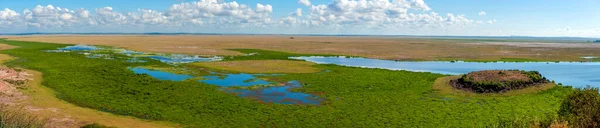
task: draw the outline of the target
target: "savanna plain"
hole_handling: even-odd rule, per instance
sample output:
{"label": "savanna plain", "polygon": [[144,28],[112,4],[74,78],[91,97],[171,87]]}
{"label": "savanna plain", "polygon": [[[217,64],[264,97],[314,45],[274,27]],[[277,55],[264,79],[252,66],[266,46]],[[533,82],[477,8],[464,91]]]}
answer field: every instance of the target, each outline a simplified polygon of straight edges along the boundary
{"label": "savanna plain", "polygon": [[[0,119],[34,127],[577,127],[598,126],[599,113],[600,97],[597,90],[590,88],[581,89],[551,82],[519,90],[482,94],[456,89],[447,84],[450,78],[459,77],[435,73],[342,66],[331,64],[321,64],[290,58],[301,56],[338,56],[359,57],[399,61],[460,61],[481,62],[508,61],[514,62],[599,61],[593,56],[600,56],[600,44],[581,42],[552,42],[512,40],[453,39],[408,37],[301,36],[233,35],[189,35],[173,36],[127,35],[123,36],[105,35],[50,35],[46,36],[7,36],[0,40],[0,58],[4,68],[28,74],[26,83],[12,83],[3,78],[1,99],[3,103]],[[225,80],[233,74],[241,76],[253,74],[256,79],[244,79],[243,83],[270,81],[266,83],[240,87],[223,86],[229,83],[208,83],[212,75]],[[178,54],[197,55],[201,58],[218,56],[219,60],[179,63],[175,63],[151,58],[162,54],[171,55]],[[268,93],[278,87],[288,87],[289,94],[310,95],[312,99],[301,99],[265,100],[266,96],[260,94]],[[165,80],[152,75],[131,71],[136,67],[186,77],[181,80]],[[95,47],[89,51],[55,51],[61,48],[82,44]],[[120,52],[113,50],[118,48],[137,52]],[[578,118],[578,112],[592,115]],[[272,97],[281,97],[286,94],[273,93]],[[578,98],[585,99],[590,102],[580,103]]]}

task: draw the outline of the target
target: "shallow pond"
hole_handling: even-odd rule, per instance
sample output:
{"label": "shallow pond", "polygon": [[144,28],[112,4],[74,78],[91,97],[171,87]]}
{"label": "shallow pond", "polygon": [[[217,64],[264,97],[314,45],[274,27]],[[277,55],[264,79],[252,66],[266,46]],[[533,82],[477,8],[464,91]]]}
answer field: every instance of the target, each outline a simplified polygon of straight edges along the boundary
{"label": "shallow pond", "polygon": [[135,67],[137,68],[128,68],[132,71],[137,74],[146,74],[151,76],[160,80],[181,81],[191,78],[193,78],[193,76],[182,74],[177,74],[166,72],[154,70],[150,70],[150,69]]}
{"label": "shallow pond", "polygon": [[[203,76],[203,80],[197,81],[207,84],[215,85],[221,87],[226,92],[235,94],[240,97],[250,98],[265,102],[284,104],[312,104],[316,105],[320,104],[323,100],[314,95],[300,92],[292,92],[292,89],[301,88],[299,81],[291,81],[283,85],[276,85],[277,83],[256,78],[255,76],[268,75],[266,74],[219,74],[213,72],[214,75],[208,76]],[[192,76],[159,71],[137,67],[135,68],[130,68],[135,74],[147,74],[161,80],[165,80],[182,81],[186,79],[192,78]],[[269,85],[252,89],[248,89],[232,88],[235,87],[244,87],[257,86],[260,85]]]}
{"label": "shallow pond", "polygon": [[444,62],[440,61],[418,62],[408,62],[385,60],[362,58],[330,57],[291,57],[291,59],[297,59],[322,64],[333,64],[346,66],[372,68],[377,68],[395,70],[402,70],[422,72],[428,72],[455,75],[463,74],[474,71],[496,69],[508,69],[531,70],[539,71],[543,75],[550,80],[554,80],[558,83],[562,83],[565,85],[570,85],[576,87],[584,87],[588,85],[595,87],[600,87],[600,62],[518,62],[490,62],[486,63],[478,62]]}
{"label": "shallow pond", "polygon": [[584,56],[579,58],[588,59],[596,59],[599,57],[593,56]]}
{"label": "shallow pond", "polygon": [[203,76],[204,80],[201,80],[198,82],[202,82],[207,84],[211,84],[223,87],[230,87],[234,86],[245,87],[257,85],[267,85],[272,83],[259,79],[255,78],[255,76],[251,74],[245,74],[241,73],[243,74],[228,74],[222,79],[220,79],[220,76]]}
{"label": "shallow pond", "polygon": [[77,45],[73,46],[69,46],[62,48],[58,49],[61,50],[76,51],[91,51],[99,49],[98,47],[87,45]]}
{"label": "shallow pond", "polygon": [[174,54],[163,54],[147,53],[134,51],[125,49],[117,48],[105,48],[107,47],[100,48],[95,46],[87,45],[75,45],[73,46],[69,46],[62,48],[57,49],[59,50],[46,50],[46,52],[76,52],[84,54],[89,58],[112,58],[107,55],[112,53],[125,55],[136,59],[127,60],[127,62],[147,62],[145,61],[138,61],[138,58],[145,57],[163,62],[163,63],[174,64],[188,63],[197,62],[202,62],[219,61],[224,58],[218,56],[210,57],[203,57],[196,55]]}
{"label": "shallow pond", "polygon": [[233,93],[241,97],[246,97],[251,98],[265,102],[271,102],[283,104],[312,104],[316,105],[320,104],[323,100],[314,95],[298,92],[293,92],[290,90],[297,88],[301,88],[301,84],[297,81],[291,81],[282,86],[278,86],[263,88],[252,90],[244,90],[240,89],[236,90],[226,90],[226,92]]}

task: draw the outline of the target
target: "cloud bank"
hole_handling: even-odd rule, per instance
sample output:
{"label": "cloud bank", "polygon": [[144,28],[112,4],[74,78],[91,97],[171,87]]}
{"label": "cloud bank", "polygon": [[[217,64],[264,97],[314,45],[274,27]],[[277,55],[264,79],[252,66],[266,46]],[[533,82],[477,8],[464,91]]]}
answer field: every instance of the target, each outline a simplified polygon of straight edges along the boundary
{"label": "cloud bank", "polygon": [[117,12],[111,7],[98,8],[89,10],[84,8],[74,9],[69,9],[51,5],[40,5],[19,12],[6,8],[0,11],[0,28],[19,31],[94,32],[149,32],[153,31],[180,32],[230,32],[259,31],[263,33],[363,33],[379,31],[387,31],[411,29],[421,30],[438,29],[458,29],[475,25],[479,22],[493,23],[497,21],[474,21],[461,14],[439,14],[435,12],[422,0],[332,0],[329,4],[314,5],[308,0],[298,0],[299,7],[287,16],[277,18],[273,17],[274,8],[271,4],[257,3],[253,5],[240,4],[235,1],[227,2],[223,0],[201,0],[171,5],[165,12],[145,9],[139,9],[135,12]]}

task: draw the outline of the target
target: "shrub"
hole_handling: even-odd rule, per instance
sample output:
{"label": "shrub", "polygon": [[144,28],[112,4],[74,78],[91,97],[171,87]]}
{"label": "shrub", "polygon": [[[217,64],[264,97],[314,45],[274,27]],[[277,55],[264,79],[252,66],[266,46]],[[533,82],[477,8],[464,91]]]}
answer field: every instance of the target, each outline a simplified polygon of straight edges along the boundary
{"label": "shrub", "polygon": [[0,106],[0,128],[41,128],[45,126],[46,122],[45,120],[41,120],[38,118],[34,116],[27,115],[24,110],[20,109],[8,108],[4,106]]}
{"label": "shrub", "polygon": [[577,89],[566,97],[563,101],[558,114],[562,118],[569,121],[569,125],[570,124],[575,127],[596,127],[596,128],[600,127],[600,96],[598,88],[591,88],[589,86],[583,89]]}
{"label": "shrub", "polygon": [[93,124],[88,124],[84,126],[80,127],[83,128],[114,128],[116,127],[111,127],[96,123],[91,123]]}
{"label": "shrub", "polygon": [[550,118],[545,118],[545,119],[525,120],[520,119],[510,120],[500,120],[500,122],[496,125],[489,126],[487,127],[498,128],[570,128],[567,126],[569,126],[568,122],[563,121]]}
{"label": "shrub", "polygon": [[481,93],[498,92],[502,92],[510,90],[519,89],[543,83],[547,83],[550,82],[537,71],[530,71],[508,70],[485,70],[483,71],[472,72],[461,76],[461,77],[456,80],[452,81],[453,86],[457,88],[471,91]]}

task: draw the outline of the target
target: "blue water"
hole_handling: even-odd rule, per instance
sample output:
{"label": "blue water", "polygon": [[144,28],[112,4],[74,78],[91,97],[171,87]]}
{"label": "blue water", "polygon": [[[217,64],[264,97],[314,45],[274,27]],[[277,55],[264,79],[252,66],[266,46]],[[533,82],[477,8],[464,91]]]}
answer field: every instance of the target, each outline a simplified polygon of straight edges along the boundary
{"label": "blue water", "polygon": [[554,80],[558,83],[562,83],[565,85],[570,85],[576,87],[584,87],[588,85],[595,87],[600,87],[600,62],[561,62],[557,63],[553,62],[500,62],[492,63],[470,62],[439,62],[435,61],[427,62],[402,62],[385,60],[362,58],[329,57],[291,57],[291,59],[298,59],[321,64],[333,64],[346,66],[372,68],[377,68],[395,70],[402,70],[422,72],[429,72],[453,75],[463,74],[474,71],[497,69],[508,69],[531,70],[539,71],[542,75],[551,80]]}
{"label": "blue water", "polygon": [[143,68],[135,67],[137,68],[128,68],[131,70],[135,73],[138,74],[146,74],[151,76],[160,80],[181,81],[188,79],[193,77],[193,76],[182,74],[176,74],[162,71],[152,70],[147,69]]}
{"label": "blue water", "polygon": [[291,92],[292,89],[302,87],[298,81],[290,81],[284,86],[280,86],[264,88],[253,90],[227,90],[227,92],[234,93],[241,97],[247,97],[265,102],[270,102],[284,104],[311,104],[316,105],[320,104],[323,100],[313,95],[299,92]]}
{"label": "blue water", "polygon": [[158,60],[164,63],[169,63],[173,64],[182,63],[203,62],[218,61],[223,59],[220,57],[214,57],[208,58],[196,56],[180,55],[167,55],[161,56],[157,55],[155,56],[150,56],[149,58],[153,59]]}
{"label": "blue water", "polygon": [[[193,55],[176,54],[166,55],[168,54],[163,54],[155,55],[147,54],[149,58],[156,60],[158,60],[164,63],[173,64],[187,63],[198,62],[204,62],[219,61],[223,59],[224,58],[216,56],[214,57],[201,57],[196,55],[192,56]],[[95,46],[85,45],[76,45],[74,46],[69,46],[62,48],[57,49],[59,50],[46,50],[46,52],[72,52],[70,51],[76,52],[91,51],[101,49]],[[121,54],[129,56],[136,55],[146,55],[146,53],[123,49],[119,49],[115,48],[116,49],[109,49],[115,52],[116,53]],[[91,58],[101,58],[101,56],[91,55],[87,57]],[[126,62],[139,62],[136,60],[129,60]],[[141,62],[143,61],[138,61]]]}
{"label": "blue water", "polygon": [[75,51],[90,51],[100,49],[94,46],[86,45],[76,45],[74,46],[68,46],[64,48],[60,48],[59,50]]}
{"label": "blue water", "polygon": [[[254,99],[269,103],[288,104],[312,104],[316,105],[320,104],[324,100],[314,95],[300,92],[293,92],[290,90],[297,88],[301,88],[300,82],[296,81],[291,81],[282,86],[268,86],[250,90],[246,89],[242,89],[230,88],[233,87],[246,87],[258,85],[269,85],[274,83],[259,79],[255,77],[257,75],[249,74],[245,74],[227,74],[222,78],[218,76],[203,76],[204,80],[200,80],[197,82],[219,86],[224,88],[223,90],[226,92],[235,94],[240,97],[245,97]],[[192,78],[192,76],[159,71],[137,67],[135,68],[128,68],[137,74],[147,74],[158,79],[163,80],[182,81],[187,79]],[[267,75],[265,74],[256,74],[259,75]]]}
{"label": "blue water", "polygon": [[271,83],[264,80],[263,80],[255,78],[254,75],[250,74],[245,74],[241,73],[243,74],[230,74],[226,75],[226,77],[222,79],[221,80],[219,76],[204,76],[204,80],[200,80],[199,82],[202,82],[207,84],[211,84],[223,87],[229,87],[236,86],[245,87],[257,85],[267,85]]}

